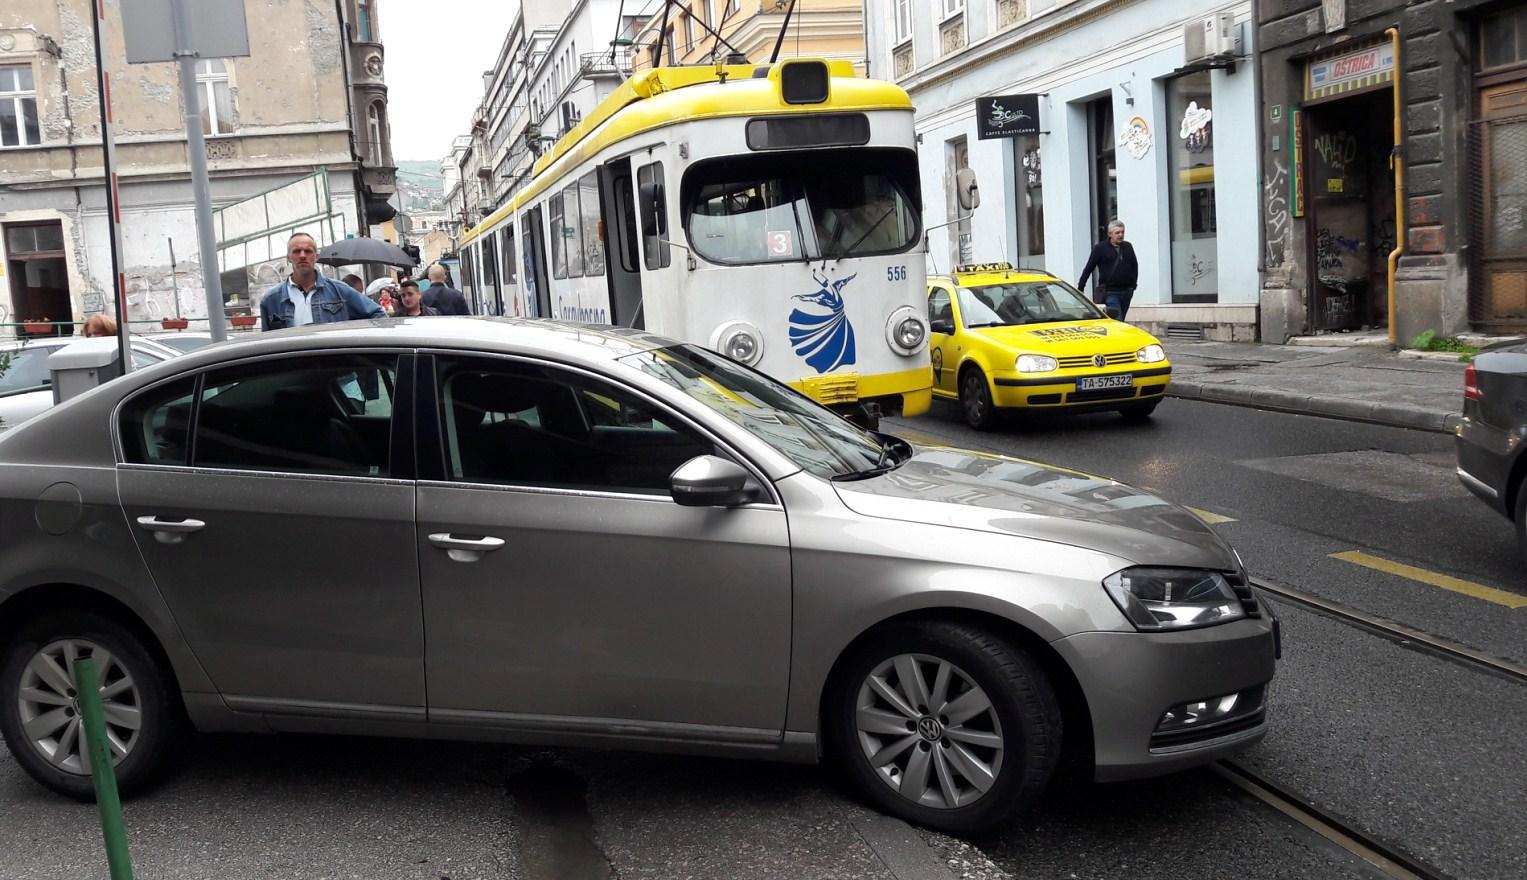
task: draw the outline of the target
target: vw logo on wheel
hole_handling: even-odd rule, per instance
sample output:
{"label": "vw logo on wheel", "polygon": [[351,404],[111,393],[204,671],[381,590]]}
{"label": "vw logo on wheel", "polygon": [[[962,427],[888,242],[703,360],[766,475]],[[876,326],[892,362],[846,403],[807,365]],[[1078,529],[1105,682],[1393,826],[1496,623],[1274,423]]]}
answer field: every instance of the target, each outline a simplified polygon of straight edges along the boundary
{"label": "vw logo on wheel", "polygon": [[1103,368],[1108,364],[1105,356],[1101,354],[1095,354],[1092,358],[1093,365],[1098,368]]}
{"label": "vw logo on wheel", "polygon": [[936,742],[942,737],[942,726],[937,719],[931,716],[924,716],[917,722],[917,731],[920,737],[929,742]]}

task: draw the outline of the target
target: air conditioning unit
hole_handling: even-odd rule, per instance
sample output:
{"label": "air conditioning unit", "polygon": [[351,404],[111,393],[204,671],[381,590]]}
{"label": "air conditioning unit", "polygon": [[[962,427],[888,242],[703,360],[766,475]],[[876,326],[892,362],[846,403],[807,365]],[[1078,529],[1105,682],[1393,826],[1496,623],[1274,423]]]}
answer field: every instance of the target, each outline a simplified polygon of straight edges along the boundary
{"label": "air conditioning unit", "polygon": [[1240,30],[1231,13],[1217,13],[1188,22],[1184,27],[1185,61],[1190,64],[1215,58],[1238,56],[1242,54]]}

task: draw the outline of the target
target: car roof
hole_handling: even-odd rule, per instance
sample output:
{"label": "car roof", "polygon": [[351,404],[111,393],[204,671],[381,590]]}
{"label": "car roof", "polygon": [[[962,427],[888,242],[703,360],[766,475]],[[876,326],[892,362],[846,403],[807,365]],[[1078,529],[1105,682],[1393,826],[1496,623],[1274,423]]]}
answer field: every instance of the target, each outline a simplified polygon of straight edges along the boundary
{"label": "car roof", "polygon": [[1058,277],[1042,270],[1019,267],[1006,270],[970,272],[956,272],[950,275],[941,275],[929,276],[930,283],[939,282],[949,286],[974,287],[1013,282],[1058,281]]}

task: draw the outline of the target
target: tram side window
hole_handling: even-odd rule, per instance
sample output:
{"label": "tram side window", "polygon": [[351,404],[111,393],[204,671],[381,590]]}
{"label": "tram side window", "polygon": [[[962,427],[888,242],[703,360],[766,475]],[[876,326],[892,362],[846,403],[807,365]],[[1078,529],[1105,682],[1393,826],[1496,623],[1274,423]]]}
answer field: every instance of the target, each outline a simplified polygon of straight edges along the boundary
{"label": "tram side window", "polygon": [[[667,244],[662,241],[663,236],[661,230],[642,228],[644,263],[645,267],[650,270],[665,268],[671,264],[671,250]],[[659,195],[658,214],[666,217],[666,197],[662,194],[665,183],[664,169],[661,162],[654,162],[641,167],[638,171],[638,193],[649,184],[658,189]],[[638,216],[642,215],[639,209]]]}
{"label": "tram side window", "polygon": [[516,263],[514,257],[514,242],[515,236],[512,221],[504,226],[500,233],[501,239],[500,245],[501,249],[503,269],[502,278],[504,283],[512,285],[517,283]]}
{"label": "tram side window", "polygon": [[565,240],[568,277],[581,277],[585,274],[584,266],[581,213],[580,209],[579,184],[575,181],[563,190],[562,197],[565,214],[565,224],[562,229],[562,234]]}
{"label": "tram side window", "polygon": [[596,172],[591,171],[581,178],[578,185],[582,219],[581,228],[581,238],[583,249],[585,274],[591,277],[604,275],[605,261],[601,231],[602,217],[599,202],[599,189]]}
{"label": "tram side window", "polygon": [[561,193],[555,193],[549,200],[549,223],[551,234],[550,239],[553,277],[557,279],[567,279],[566,239],[564,235],[564,221],[563,198]]}

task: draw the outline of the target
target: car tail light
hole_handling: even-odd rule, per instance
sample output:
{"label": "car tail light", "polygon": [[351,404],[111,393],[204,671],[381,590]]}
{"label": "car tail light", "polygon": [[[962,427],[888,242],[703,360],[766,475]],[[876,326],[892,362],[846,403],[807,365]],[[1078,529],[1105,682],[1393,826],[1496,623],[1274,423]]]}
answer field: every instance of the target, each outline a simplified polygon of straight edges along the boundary
{"label": "car tail light", "polygon": [[1464,393],[1465,400],[1481,400],[1482,396],[1478,383],[1477,376],[1477,371],[1475,365],[1471,363],[1467,366],[1465,374]]}

